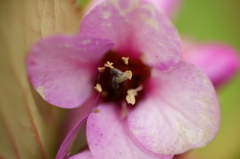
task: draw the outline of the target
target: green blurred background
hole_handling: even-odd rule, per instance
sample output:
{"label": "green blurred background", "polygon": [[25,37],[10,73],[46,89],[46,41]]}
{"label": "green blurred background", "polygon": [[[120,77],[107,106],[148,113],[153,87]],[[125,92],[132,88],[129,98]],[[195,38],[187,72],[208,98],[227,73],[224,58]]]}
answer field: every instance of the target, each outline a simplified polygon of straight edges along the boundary
{"label": "green blurred background", "polygon": [[[178,30],[182,36],[192,37],[200,41],[216,41],[223,42],[237,49],[238,53],[240,52],[240,0],[184,0],[181,7],[177,13],[174,21]],[[213,142],[208,145],[207,147],[199,149],[193,151],[193,155],[200,159],[240,159],[240,75],[239,70],[237,74],[227,83],[219,88],[218,88],[217,92],[221,109],[221,124],[219,132]]]}

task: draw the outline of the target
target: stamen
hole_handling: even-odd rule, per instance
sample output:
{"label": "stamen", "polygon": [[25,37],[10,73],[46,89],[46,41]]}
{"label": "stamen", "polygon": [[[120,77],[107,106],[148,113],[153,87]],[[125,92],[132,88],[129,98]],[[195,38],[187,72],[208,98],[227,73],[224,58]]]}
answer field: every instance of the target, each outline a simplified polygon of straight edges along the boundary
{"label": "stamen", "polygon": [[105,69],[104,65],[103,67],[98,67],[98,70],[101,74]]}
{"label": "stamen", "polygon": [[123,119],[127,116],[128,112],[127,105],[125,101],[123,101],[122,104],[121,117],[121,119]]}
{"label": "stamen", "polygon": [[115,68],[113,66],[113,63],[108,61],[104,64],[104,66],[109,68],[111,69]]}
{"label": "stamen", "polygon": [[124,63],[124,64],[128,65],[129,61],[129,57],[122,57],[122,59]]}
{"label": "stamen", "polygon": [[97,83],[95,87],[94,86],[95,91],[96,89],[99,93],[102,92],[102,88],[100,84]]}
{"label": "stamen", "polygon": [[135,96],[137,96],[139,90],[140,92],[143,88],[144,87],[140,86],[135,89],[129,89],[127,92],[126,100],[128,104],[130,104],[134,105],[136,102]]}

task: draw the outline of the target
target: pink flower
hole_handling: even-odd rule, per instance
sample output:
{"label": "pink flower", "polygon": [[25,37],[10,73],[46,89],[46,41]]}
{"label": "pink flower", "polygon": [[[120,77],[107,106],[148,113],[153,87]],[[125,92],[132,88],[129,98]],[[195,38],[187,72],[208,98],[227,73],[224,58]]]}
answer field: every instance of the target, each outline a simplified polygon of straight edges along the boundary
{"label": "pink flower", "polygon": [[[83,18],[80,29],[80,35],[74,36],[57,35],[40,40],[33,46],[27,59],[27,69],[30,80],[33,86],[45,100],[54,105],[65,108],[76,108],[93,95],[98,93],[94,90],[94,85],[99,84],[97,88],[100,93],[99,101],[95,109],[81,121],[77,125],[69,134],[58,151],[57,159],[66,157],[71,142],[78,129],[86,122],[86,135],[89,149],[70,158],[103,158],[107,159],[118,158],[156,158],[167,159],[171,158],[176,154],[184,153],[190,149],[204,146],[212,140],[218,131],[219,123],[219,109],[214,88],[205,74],[193,65],[180,60],[181,54],[180,41],[177,33],[172,25],[163,13],[144,0],[108,0],[93,9]],[[110,62],[113,62],[113,69]]]}
{"label": "pink flower", "polygon": [[183,54],[182,58],[187,61],[202,69],[210,79],[214,85],[215,87],[219,86],[223,84],[233,76],[239,68],[239,58],[237,55],[236,51],[232,48],[224,44],[213,42],[209,43],[205,43],[199,44],[195,42],[184,41],[183,44]]}

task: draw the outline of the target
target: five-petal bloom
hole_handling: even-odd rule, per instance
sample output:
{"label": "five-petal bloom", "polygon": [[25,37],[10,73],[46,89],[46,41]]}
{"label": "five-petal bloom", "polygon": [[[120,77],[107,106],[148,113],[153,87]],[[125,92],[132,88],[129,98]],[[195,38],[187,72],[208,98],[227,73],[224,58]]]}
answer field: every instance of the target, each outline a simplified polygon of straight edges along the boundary
{"label": "five-petal bloom", "polygon": [[[54,105],[65,108],[74,108],[79,106],[94,93],[94,87],[98,82],[102,87],[98,106],[87,116],[86,132],[89,149],[71,158],[103,158],[107,159],[118,158],[160,158],[165,159],[172,158],[174,154],[182,153],[194,148],[204,146],[212,140],[217,132],[219,125],[219,108],[214,89],[211,83],[204,73],[191,64],[181,61],[181,52],[179,36],[163,12],[153,6],[144,0],[111,0],[103,2],[88,13],[81,22],[80,35],[74,36],[58,35],[40,40],[33,46],[27,59],[27,69],[30,80],[35,88],[45,100]],[[75,133],[77,128],[81,125],[82,120],[67,137],[59,151],[57,158],[62,158],[71,138]],[[127,79],[119,83],[119,89],[113,88],[116,81],[116,77],[128,70],[133,74],[131,80]],[[120,73],[114,73],[109,65],[105,69],[101,68],[100,74],[96,69],[105,65],[108,61],[113,63],[113,67],[119,69]],[[137,101],[133,106],[129,104],[125,100],[131,90],[136,91],[129,96]],[[129,58],[127,65],[125,57]]]}

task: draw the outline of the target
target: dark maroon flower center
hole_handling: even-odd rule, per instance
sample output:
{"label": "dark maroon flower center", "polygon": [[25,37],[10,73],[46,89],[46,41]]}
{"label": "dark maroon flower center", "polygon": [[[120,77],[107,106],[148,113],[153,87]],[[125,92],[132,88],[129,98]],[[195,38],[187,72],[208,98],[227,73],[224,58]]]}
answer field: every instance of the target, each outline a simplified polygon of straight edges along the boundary
{"label": "dark maroon flower center", "polygon": [[[144,89],[146,82],[150,75],[150,69],[146,64],[142,63],[140,59],[134,59],[133,57],[129,57],[129,59],[125,59],[128,58],[112,51],[109,51],[102,59],[99,65],[100,67],[104,66],[107,62],[113,63],[113,65],[114,69],[113,69],[106,67],[104,71],[100,73],[100,76],[94,79],[98,79],[93,83],[95,84],[97,83],[101,85],[103,91],[99,94],[104,98],[102,98],[103,102],[114,102],[121,103],[126,100],[126,96],[128,95],[128,90],[132,89],[136,89],[140,87],[142,87],[142,88],[139,92],[138,90],[136,97],[135,96],[136,101],[138,101],[144,98]],[[122,78],[124,75],[122,74],[126,72],[131,71],[132,75],[131,79],[127,79],[120,83],[118,83],[118,80]],[[126,64],[126,61],[128,61],[128,64]]]}

